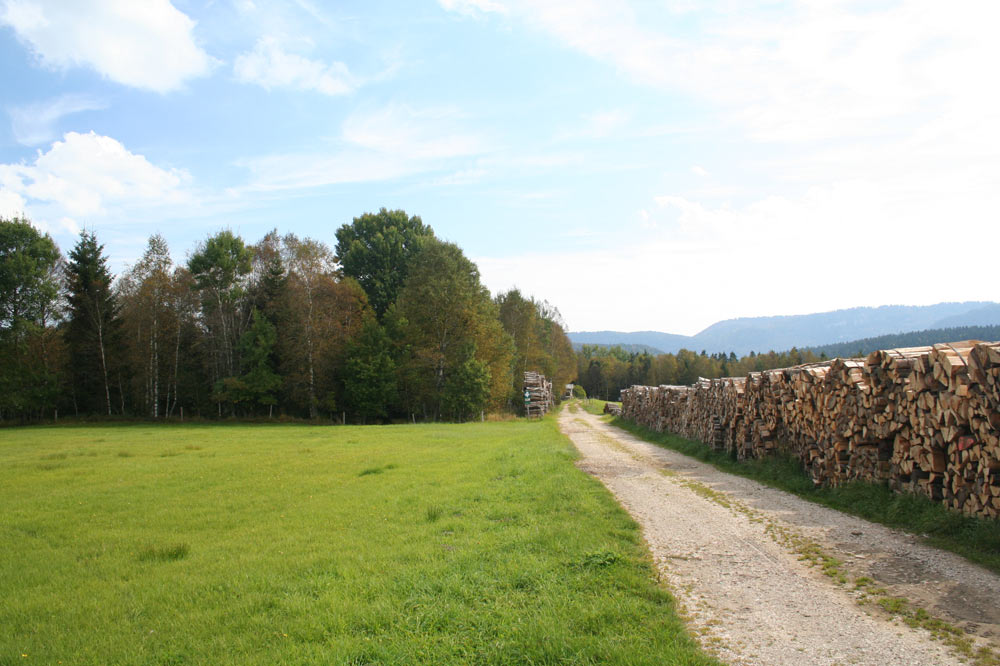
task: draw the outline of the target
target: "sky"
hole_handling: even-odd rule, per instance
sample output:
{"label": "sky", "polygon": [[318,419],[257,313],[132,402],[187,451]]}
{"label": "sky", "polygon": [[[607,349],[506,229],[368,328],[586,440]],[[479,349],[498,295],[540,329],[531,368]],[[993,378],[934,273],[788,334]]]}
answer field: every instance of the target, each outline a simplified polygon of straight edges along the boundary
{"label": "sky", "polygon": [[416,215],[478,263],[484,283],[495,293],[514,287],[558,306],[570,330],[654,330],[691,335],[721,319],[824,311],[846,307],[997,299],[997,242],[1000,237],[1000,39],[1000,4],[993,0],[803,1],[585,0],[410,0],[405,2],[293,0],[0,0],[0,216],[25,215],[68,253],[83,229],[96,232],[116,273],[138,259],[151,233],[162,233],[180,263],[208,236],[228,228],[254,243],[272,228],[335,245],[335,229],[383,206]]}

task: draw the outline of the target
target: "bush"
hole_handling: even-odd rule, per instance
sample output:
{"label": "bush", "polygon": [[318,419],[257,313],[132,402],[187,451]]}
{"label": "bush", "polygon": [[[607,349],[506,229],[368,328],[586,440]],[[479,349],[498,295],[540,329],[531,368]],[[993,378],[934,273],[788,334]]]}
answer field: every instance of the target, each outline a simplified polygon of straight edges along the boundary
{"label": "bush", "polygon": [[586,391],[582,385],[576,384],[573,389],[573,397],[581,399],[586,399],[587,395]]}

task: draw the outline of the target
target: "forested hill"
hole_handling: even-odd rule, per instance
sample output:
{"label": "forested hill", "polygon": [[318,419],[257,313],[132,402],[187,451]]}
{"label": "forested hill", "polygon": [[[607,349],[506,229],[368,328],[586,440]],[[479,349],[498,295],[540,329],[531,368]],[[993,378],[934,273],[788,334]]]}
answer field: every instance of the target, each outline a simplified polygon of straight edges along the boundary
{"label": "forested hill", "polygon": [[900,306],[862,307],[805,315],[741,318],[717,322],[692,337],[652,331],[626,333],[614,331],[572,332],[568,335],[574,343],[610,345],[646,345],[670,353],[677,353],[680,349],[703,350],[710,354],[734,352],[738,355],[773,350],[825,346],[911,331],[924,331],[945,328],[1000,325],[1000,302],[951,302],[927,306]]}
{"label": "forested hill", "polygon": [[[648,345],[640,344],[598,344],[590,345],[593,346],[607,348],[618,348],[629,354],[639,354],[644,353],[654,355],[665,353],[662,350]],[[582,350],[584,346],[591,343],[577,342],[572,342],[573,349],[578,352]]]}
{"label": "forested hill", "polygon": [[971,326],[944,328],[918,331],[907,333],[880,336],[841,343],[807,348],[818,356],[824,355],[829,358],[841,357],[842,358],[864,356],[875,350],[923,346],[965,340],[1000,341],[1000,325],[992,326]]}

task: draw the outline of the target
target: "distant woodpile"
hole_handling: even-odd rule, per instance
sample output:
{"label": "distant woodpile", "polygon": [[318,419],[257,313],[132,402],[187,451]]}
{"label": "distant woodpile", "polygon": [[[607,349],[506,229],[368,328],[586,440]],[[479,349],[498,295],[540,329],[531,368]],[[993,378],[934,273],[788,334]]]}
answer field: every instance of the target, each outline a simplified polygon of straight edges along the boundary
{"label": "distant woodpile", "polygon": [[614,416],[622,416],[622,407],[619,403],[607,402],[604,404],[603,413],[606,414],[610,414]]}
{"label": "distant woodpile", "polygon": [[1000,343],[966,341],[923,347],[877,351],[862,359],[846,359],[753,373],[743,377],[700,381],[694,386],[633,387],[622,392],[624,417],[657,431],[668,431],[732,453],[741,459],[760,457],[777,450],[797,456],[810,472],[815,483],[835,485],[854,480],[886,482],[895,490],[919,493],[967,514],[1000,518]]}
{"label": "distant woodpile", "polygon": [[523,390],[526,416],[544,416],[554,405],[552,390],[552,382],[547,380],[545,376],[535,372],[525,372]]}

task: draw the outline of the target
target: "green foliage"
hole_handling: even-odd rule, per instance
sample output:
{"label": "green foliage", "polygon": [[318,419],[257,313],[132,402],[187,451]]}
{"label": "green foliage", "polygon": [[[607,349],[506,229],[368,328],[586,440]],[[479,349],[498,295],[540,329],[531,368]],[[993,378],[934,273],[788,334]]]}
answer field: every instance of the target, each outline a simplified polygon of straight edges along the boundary
{"label": "green foliage", "polygon": [[130,370],[126,387],[131,389],[129,403],[136,413],[158,418],[168,415],[177,407],[179,401],[181,368],[188,370],[199,360],[190,354],[181,354],[182,333],[194,327],[195,303],[190,289],[189,274],[183,269],[175,269],[165,239],[156,233],[149,238],[147,247],[139,261],[118,278],[116,287],[123,332],[123,359]]}
{"label": "green foliage", "polygon": [[112,278],[103,249],[93,232],[83,231],[75,247],[70,253],[66,274],[68,294],[68,327],[66,333],[68,352],[72,361],[70,368],[74,406],[81,411],[103,413],[111,415],[119,399],[112,402],[113,386],[121,370],[121,322],[118,316],[118,305],[112,291]]}
{"label": "green foliage", "polygon": [[225,229],[203,242],[187,262],[196,289],[201,297],[202,320],[207,328],[212,349],[213,373],[217,379],[235,376],[240,368],[235,348],[244,329],[243,300],[246,294],[245,283],[252,266],[252,253],[240,237]]}
{"label": "green foliage", "polygon": [[392,343],[384,328],[374,319],[369,319],[363,326],[359,335],[348,349],[344,383],[344,401],[353,414],[360,415],[365,423],[369,419],[381,419],[386,417],[390,406],[396,398],[396,364],[391,351]]}
{"label": "green foliage", "polygon": [[668,592],[659,586],[639,529],[601,484],[573,466],[573,451],[552,420],[376,428],[260,425],[69,427],[5,428],[0,433],[0,662],[55,664],[352,664],[714,664],[687,635]]}
{"label": "green foliage", "polygon": [[576,377],[576,360],[558,310],[546,302],[524,297],[518,289],[498,294],[495,299],[501,324],[513,342],[512,379],[507,398],[509,408],[519,405],[524,371],[536,371],[544,375],[552,382],[557,394],[557,399],[561,397],[560,389]]}
{"label": "green foliage", "polygon": [[[471,348],[475,360],[483,364],[488,371],[488,407],[498,408],[507,397],[511,383],[512,346],[510,337],[503,329],[498,319],[497,308],[488,291],[480,282],[478,269],[456,245],[431,238],[425,241],[423,249],[413,262],[409,277],[400,295],[396,314],[406,322],[402,332],[409,353],[403,372],[407,398],[413,411],[427,412],[436,418],[446,413],[445,396],[453,373],[464,376],[466,382],[472,375],[487,376],[467,364]],[[452,392],[447,408],[459,407]]]}
{"label": "green foliage", "polygon": [[475,344],[469,343],[462,354],[465,358],[458,363],[449,373],[444,383],[442,399],[442,408],[444,413],[459,421],[468,420],[485,409],[489,398],[490,382],[490,371],[485,363],[475,358]]}
{"label": "green foliage", "polygon": [[51,237],[36,230],[26,218],[7,219],[0,217],[0,331],[6,331],[23,323],[42,325],[56,314],[55,305],[59,290],[59,283],[55,271],[61,256]]}
{"label": "green foliage", "polygon": [[582,345],[577,355],[577,382],[583,385],[590,396],[610,400],[618,400],[622,389],[635,385],[692,385],[700,378],[709,379],[730,376],[744,376],[750,372],[791,366],[819,361],[819,357],[810,351],[800,351],[794,348],[783,353],[751,354],[738,360],[733,353],[699,354],[685,348],[674,354],[633,353],[620,346]]}
{"label": "green foliage", "polygon": [[[365,214],[337,230],[339,260],[322,241],[271,231],[252,247],[230,229],[210,235],[194,249],[185,266],[175,268],[165,239],[153,234],[142,257],[114,282],[96,235],[84,231],[64,272],[55,245],[23,220],[0,221],[0,370],[0,420],[74,414],[133,415],[152,418],[196,416],[251,416],[265,406],[283,417],[309,417],[350,411],[359,420],[469,418],[511,407],[525,369],[541,371],[560,388],[575,375],[575,360],[558,311],[548,303],[525,298],[515,290],[493,300],[480,280],[478,269],[455,244],[440,242],[419,218],[381,208],[378,214]],[[57,329],[62,293],[69,292],[69,323]],[[362,330],[374,311],[376,321],[363,337]]]}
{"label": "green foliage", "polygon": [[433,237],[433,230],[422,222],[419,216],[409,216],[402,210],[390,211],[382,207],[377,214],[367,213],[353,219],[352,224],[341,226],[336,233],[337,242],[335,250],[344,274],[357,280],[368,295],[368,300],[380,320],[394,302],[395,303],[408,275],[411,262],[419,252],[425,240]]}
{"label": "green foliage", "polygon": [[277,337],[275,327],[254,307],[252,313],[252,324],[240,339],[239,346],[245,371],[239,378],[224,378],[219,389],[220,399],[226,402],[242,403],[252,407],[256,405],[267,406],[270,410],[277,402],[276,393],[281,384],[281,378],[274,370],[273,354]]}
{"label": "green foliage", "polygon": [[345,369],[345,355],[370,313],[365,293],[354,279],[341,277],[337,272],[333,254],[325,244],[309,238],[300,239],[293,234],[287,234],[281,240],[281,250],[287,270],[281,306],[274,309],[279,331],[278,355],[280,359],[280,369],[285,381],[284,397],[287,407],[311,418],[318,418],[320,409],[332,411],[338,402],[339,380]]}
{"label": "green foliage", "polygon": [[246,371],[243,376],[257,403],[264,405],[274,405],[276,401],[274,394],[281,382],[280,378],[273,370],[273,357],[277,335],[274,325],[263,316],[257,308],[252,309],[252,325],[242,337],[240,343],[241,358]]}
{"label": "green foliage", "polygon": [[188,263],[188,268],[194,278],[197,289],[233,295],[233,291],[241,278],[249,273],[251,269],[252,253],[241,238],[228,229],[208,238],[191,257]]}
{"label": "green foliage", "polygon": [[56,406],[60,387],[59,367],[62,344],[60,336],[50,325],[59,317],[59,278],[60,254],[51,238],[39,232],[24,218],[0,219],[0,418],[14,416],[24,417]]}
{"label": "green foliage", "polygon": [[587,399],[587,393],[584,387],[580,384],[575,384],[572,392],[574,397],[578,399]]}

